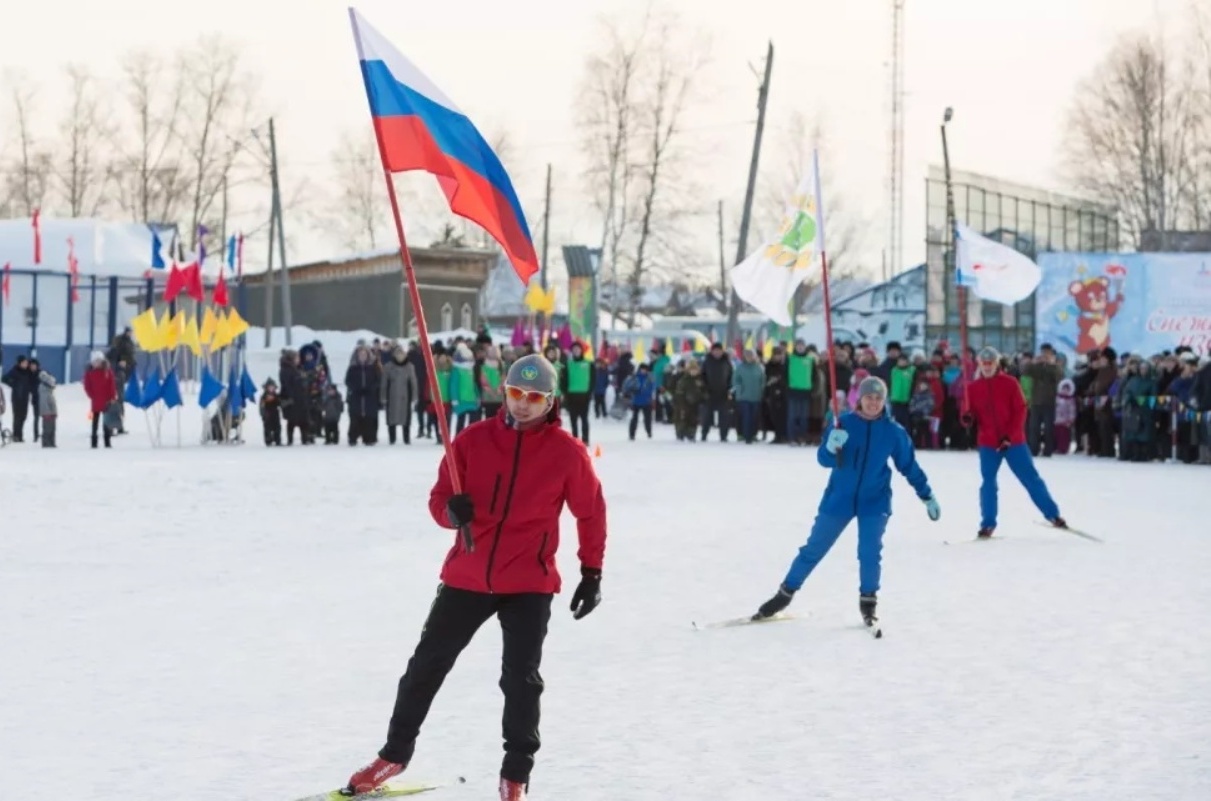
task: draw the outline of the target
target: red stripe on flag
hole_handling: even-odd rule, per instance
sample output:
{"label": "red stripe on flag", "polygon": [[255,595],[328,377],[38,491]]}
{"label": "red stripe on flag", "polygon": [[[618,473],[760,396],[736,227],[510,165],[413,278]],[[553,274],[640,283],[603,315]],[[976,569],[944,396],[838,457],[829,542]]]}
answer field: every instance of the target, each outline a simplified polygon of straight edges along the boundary
{"label": "red stripe on flag", "polygon": [[533,246],[524,232],[507,199],[483,177],[460,162],[445,155],[430,136],[419,118],[407,116],[377,117],[374,121],[388,171],[395,172],[421,170],[436,175],[453,212],[480,225],[500,244],[524,283],[539,270],[538,260]]}

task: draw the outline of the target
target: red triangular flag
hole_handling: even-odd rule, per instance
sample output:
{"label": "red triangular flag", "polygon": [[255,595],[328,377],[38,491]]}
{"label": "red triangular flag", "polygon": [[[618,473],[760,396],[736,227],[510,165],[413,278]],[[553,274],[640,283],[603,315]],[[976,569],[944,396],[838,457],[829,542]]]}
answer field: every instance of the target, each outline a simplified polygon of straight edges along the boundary
{"label": "red triangular flag", "polygon": [[186,287],[186,280],[177,264],[173,263],[170,268],[163,295],[165,303],[171,303]]}
{"label": "red triangular flag", "polygon": [[34,235],[34,256],[33,260],[35,265],[41,265],[41,242],[40,219],[40,209],[34,209],[32,216],[32,224]]}
{"label": "red triangular flag", "polygon": [[71,302],[75,303],[79,301],[78,285],[79,279],[78,261],[75,256],[74,251],[74,237],[67,237],[68,251],[68,271],[70,276],[71,292]]}
{"label": "red triangular flag", "polygon": [[213,293],[213,303],[217,306],[221,306],[225,307],[229,305],[229,299],[227,287],[223,271],[221,269]]}
{"label": "red triangular flag", "polygon": [[10,301],[11,287],[11,263],[6,262],[3,268],[3,276],[0,280],[0,295],[2,293],[4,305],[8,306]]}
{"label": "red triangular flag", "polygon": [[205,299],[204,288],[201,275],[201,266],[196,262],[185,267],[182,272],[185,280],[185,291],[188,296],[201,304]]}

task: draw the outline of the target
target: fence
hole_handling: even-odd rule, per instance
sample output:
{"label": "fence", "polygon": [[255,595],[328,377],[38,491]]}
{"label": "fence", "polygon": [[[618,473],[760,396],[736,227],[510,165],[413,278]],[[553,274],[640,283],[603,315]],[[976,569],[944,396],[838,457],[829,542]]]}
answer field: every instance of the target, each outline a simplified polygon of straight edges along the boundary
{"label": "fence", "polygon": [[0,347],[3,351],[2,368],[7,371],[19,356],[35,357],[43,368],[62,382],[79,381],[87,367],[89,354],[92,350],[107,350],[114,338],[131,320],[156,299],[153,279],[112,276],[78,275],[73,292],[72,275],[20,269],[5,272],[8,289],[0,299]]}

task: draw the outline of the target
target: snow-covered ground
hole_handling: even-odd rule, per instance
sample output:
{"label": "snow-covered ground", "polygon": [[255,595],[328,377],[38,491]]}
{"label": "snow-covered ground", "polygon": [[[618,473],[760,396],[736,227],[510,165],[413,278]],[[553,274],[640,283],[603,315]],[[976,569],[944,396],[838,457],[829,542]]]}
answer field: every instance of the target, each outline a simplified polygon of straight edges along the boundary
{"label": "snow-covered ground", "polygon": [[[677,444],[664,426],[653,442],[627,443],[622,425],[596,426],[611,522],[601,608],[580,622],[567,612],[571,585],[558,600],[544,661],[543,736],[531,796],[552,801],[787,799],[1194,801],[1211,798],[1211,645],[1196,626],[1211,605],[1208,470],[1164,465],[1136,466],[1072,457],[1042,461],[1040,467],[1071,522],[1106,538],[1104,545],[1039,527],[1023,491],[1004,474],[1001,542],[945,546],[975,533],[978,473],[972,455],[925,453],[921,458],[942,503],[942,521],[933,524],[900,479],[884,556],[883,641],[873,640],[859,628],[854,533],[848,532],[791,607],[806,620],[696,633],[690,621],[745,615],[773,591],[809,526],[826,476],[809,451],[759,445]],[[89,451],[80,388],[61,389],[60,449],[24,444],[0,450],[0,794],[113,801],[132,799],[290,799],[339,785],[381,746],[398,677],[416,641],[450,537],[428,519],[424,504],[441,450],[435,445],[266,449],[257,442],[225,448],[195,446],[199,415],[189,411],[184,448],[151,449],[138,411],[112,451]],[[435,703],[410,774],[435,780],[465,773],[469,784],[434,795],[454,801],[492,798],[500,754],[499,633],[490,623],[465,653]],[[566,521],[560,565],[570,585],[576,576],[574,527]]]}

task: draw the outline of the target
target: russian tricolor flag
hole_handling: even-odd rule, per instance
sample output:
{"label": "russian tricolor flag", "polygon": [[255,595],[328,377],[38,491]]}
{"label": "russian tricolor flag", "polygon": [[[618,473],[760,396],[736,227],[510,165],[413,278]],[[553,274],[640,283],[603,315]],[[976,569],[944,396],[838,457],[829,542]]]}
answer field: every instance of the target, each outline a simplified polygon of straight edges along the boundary
{"label": "russian tricolor flag", "polygon": [[451,211],[482,226],[502,247],[524,283],[540,268],[525,217],[506,171],[486,141],[465,114],[411,62],[397,50],[351,7],[350,16],[373,121],[386,169],[392,173],[419,170],[434,174],[446,195]]}

